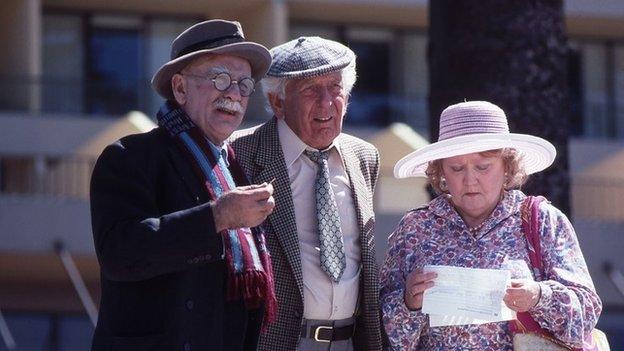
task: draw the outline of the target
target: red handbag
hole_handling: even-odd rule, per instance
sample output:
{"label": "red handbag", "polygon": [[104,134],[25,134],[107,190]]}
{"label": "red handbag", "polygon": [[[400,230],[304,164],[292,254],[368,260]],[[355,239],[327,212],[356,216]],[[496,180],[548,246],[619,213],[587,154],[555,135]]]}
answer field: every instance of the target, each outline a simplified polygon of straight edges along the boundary
{"label": "red handbag", "polygon": [[[535,277],[540,277],[544,278],[540,241],[539,206],[541,202],[546,201],[544,197],[540,196],[534,197],[528,195],[522,205],[521,213],[522,219],[522,229],[527,240],[527,245],[532,268]],[[577,349],[570,347],[553,336],[551,332],[541,327],[531,316],[528,312],[518,312],[516,320],[510,322],[510,328],[513,334],[535,334],[557,345],[564,349],[573,350],[582,350],[593,351],[610,350],[605,335],[596,328],[585,339],[582,348]],[[593,336],[595,333],[601,342],[597,343]]]}

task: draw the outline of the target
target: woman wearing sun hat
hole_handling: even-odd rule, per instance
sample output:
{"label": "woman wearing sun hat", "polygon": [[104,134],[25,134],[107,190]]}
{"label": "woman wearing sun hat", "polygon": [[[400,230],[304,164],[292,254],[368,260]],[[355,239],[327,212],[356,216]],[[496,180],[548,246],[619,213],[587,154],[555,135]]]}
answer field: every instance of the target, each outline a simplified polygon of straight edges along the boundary
{"label": "woman wearing sun hat", "polygon": [[519,188],[527,179],[527,175],[541,171],[551,165],[556,155],[555,147],[544,139],[529,135],[510,133],[504,111],[494,104],[482,101],[471,101],[450,106],[441,113],[439,141],[408,154],[396,164],[394,171],[397,178],[426,177],[439,195],[426,205],[407,213],[390,236],[388,253],[381,271],[381,285],[380,300],[384,326],[392,350],[511,350],[516,326],[511,322],[502,322],[436,327],[429,327],[428,316],[421,312],[424,291],[435,284],[435,273],[423,273],[424,265],[445,265],[472,268],[511,269],[512,279],[503,299],[505,304],[520,315],[529,316],[559,341],[569,346],[580,347],[597,322],[602,306],[590,277],[573,228],[563,213],[545,201],[535,206],[539,226],[538,235],[543,270],[534,276],[529,251],[522,224],[521,209],[527,197]]}

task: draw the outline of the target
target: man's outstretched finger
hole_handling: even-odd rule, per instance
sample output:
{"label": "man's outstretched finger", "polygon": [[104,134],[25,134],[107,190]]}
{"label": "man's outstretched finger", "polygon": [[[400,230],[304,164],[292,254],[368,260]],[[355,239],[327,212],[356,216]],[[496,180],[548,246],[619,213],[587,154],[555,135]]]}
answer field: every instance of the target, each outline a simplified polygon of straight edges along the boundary
{"label": "man's outstretched finger", "polygon": [[258,188],[251,189],[245,190],[245,193],[251,196],[253,199],[258,200],[265,200],[269,198],[273,193],[273,188],[271,184]]}
{"label": "man's outstretched finger", "polygon": [[268,186],[269,184],[266,182],[264,182],[260,184],[252,184],[244,186],[237,187],[238,189],[245,190],[251,190],[255,189],[264,188]]}

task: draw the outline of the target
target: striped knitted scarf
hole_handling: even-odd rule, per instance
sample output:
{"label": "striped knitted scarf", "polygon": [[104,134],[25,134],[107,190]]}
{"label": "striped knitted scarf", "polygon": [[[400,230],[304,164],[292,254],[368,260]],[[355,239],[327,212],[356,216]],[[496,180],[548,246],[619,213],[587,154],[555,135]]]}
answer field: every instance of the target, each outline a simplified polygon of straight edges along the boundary
{"label": "striped knitted scarf", "polygon": [[[263,329],[276,318],[277,310],[271,261],[270,256],[267,250],[263,230],[260,226],[253,228],[242,228],[225,230],[219,233],[222,237],[228,270],[226,296],[229,301],[244,299],[246,308],[251,309],[259,308],[264,302],[264,317]],[[205,184],[207,193],[212,200],[216,200],[229,190],[239,186],[249,185],[249,181],[235,158],[233,149],[227,144],[229,169],[218,149],[211,145],[201,130],[192,122],[183,109],[173,102],[167,100],[160,109],[157,115],[158,125],[166,130],[178,146],[182,153],[186,155],[196,174]]]}

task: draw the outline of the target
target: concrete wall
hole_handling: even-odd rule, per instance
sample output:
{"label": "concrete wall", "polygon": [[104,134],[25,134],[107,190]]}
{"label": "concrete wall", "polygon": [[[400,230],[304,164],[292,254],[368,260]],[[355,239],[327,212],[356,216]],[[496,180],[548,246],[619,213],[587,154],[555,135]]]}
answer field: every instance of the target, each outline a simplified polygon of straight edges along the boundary
{"label": "concrete wall", "polygon": [[34,116],[22,113],[0,113],[0,155],[24,155],[37,156],[41,155],[52,156],[65,156],[74,154],[80,147],[84,145],[118,120],[98,118],[89,118],[69,117],[56,115]]}
{"label": "concrete wall", "polygon": [[624,141],[574,139],[569,142],[569,160],[571,179],[571,197],[572,217],[576,220],[584,219],[601,220],[608,222],[624,222]]}
{"label": "concrete wall", "polygon": [[94,254],[94,250],[92,237],[89,206],[88,201],[82,200],[20,195],[11,196],[5,195],[0,195],[0,251],[51,252],[55,240],[62,240],[71,252],[79,254]]}
{"label": "concrete wall", "polygon": [[35,111],[39,109],[40,99],[40,91],[37,80],[41,73],[41,5],[40,0],[5,0],[0,3],[0,40],[5,48],[0,56],[0,88],[3,92],[0,96],[0,104],[4,109],[25,110]]}
{"label": "concrete wall", "polygon": [[624,274],[624,257],[622,254],[624,251],[624,222],[616,222],[598,221],[582,219],[578,219],[574,221],[574,226],[579,239],[579,243],[598,293],[602,300],[604,305],[624,307],[624,297],[616,288],[614,284],[609,278],[605,271],[605,264],[610,264]]}

